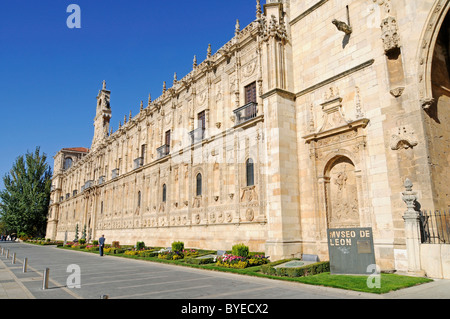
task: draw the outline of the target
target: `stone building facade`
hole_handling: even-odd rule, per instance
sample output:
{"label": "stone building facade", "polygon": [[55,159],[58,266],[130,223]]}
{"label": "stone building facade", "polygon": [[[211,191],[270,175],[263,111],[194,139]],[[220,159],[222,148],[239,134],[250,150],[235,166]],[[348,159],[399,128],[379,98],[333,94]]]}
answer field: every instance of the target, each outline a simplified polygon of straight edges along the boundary
{"label": "stone building facade", "polygon": [[61,239],[74,237],[76,223],[93,239],[104,233],[107,239],[130,245],[142,240],[149,245],[166,246],[178,239],[188,247],[230,249],[233,244],[244,242],[254,251],[263,251],[273,259],[312,254],[328,259],[326,229],[346,227],[373,227],[376,261],[382,269],[405,270],[408,262],[403,215],[406,209],[402,199],[403,183],[407,177],[414,182],[420,204],[430,210],[448,208],[450,204],[448,184],[450,152],[450,73],[448,0],[268,0],[265,5],[256,0],[256,19],[243,29],[236,23],[234,37],[214,54],[209,46],[205,61],[198,63],[195,57],[192,71],[179,81],[175,74],[172,86],[164,83],[162,95],[141,108],[139,115],[125,117],[116,133],[109,128],[112,111],[109,91],[104,83],[98,95],[93,143],[90,149],[62,149],[55,157],[52,199],[48,220],[47,237]]}

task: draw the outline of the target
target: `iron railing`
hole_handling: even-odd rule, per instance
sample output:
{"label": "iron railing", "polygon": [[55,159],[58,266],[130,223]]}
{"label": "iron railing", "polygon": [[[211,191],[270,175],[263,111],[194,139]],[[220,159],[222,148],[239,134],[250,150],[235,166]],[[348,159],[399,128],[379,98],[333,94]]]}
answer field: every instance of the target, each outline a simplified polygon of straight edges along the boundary
{"label": "iron railing", "polygon": [[143,162],[144,158],[142,157],[138,157],[140,158],[136,158],[134,161],[134,169],[135,169],[139,168],[143,166]]}
{"label": "iron railing", "polygon": [[157,158],[159,159],[164,157],[168,155],[169,155],[170,151],[170,146],[168,145],[164,145],[158,148],[157,149]]}
{"label": "iron railing", "polygon": [[442,211],[421,211],[420,216],[420,223],[421,239],[422,243],[437,244],[450,244],[450,212]]}
{"label": "iron railing", "polygon": [[199,128],[190,132],[189,135],[191,140],[191,144],[193,144],[199,142],[203,140],[205,136],[205,129],[203,128]]}
{"label": "iron railing", "polygon": [[257,106],[258,104],[254,102],[251,102],[244,105],[233,111],[235,114],[236,119],[236,123],[234,124],[238,125],[254,118],[257,116]]}

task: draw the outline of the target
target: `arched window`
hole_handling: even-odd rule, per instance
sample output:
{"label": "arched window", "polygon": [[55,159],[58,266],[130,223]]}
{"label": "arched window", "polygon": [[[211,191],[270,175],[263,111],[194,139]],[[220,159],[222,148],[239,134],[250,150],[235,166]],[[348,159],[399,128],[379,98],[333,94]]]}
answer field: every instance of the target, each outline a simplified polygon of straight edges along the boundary
{"label": "arched window", "polygon": [[138,195],[138,201],[137,206],[140,207],[141,205],[141,193],[139,190]]}
{"label": "arched window", "polygon": [[164,184],[162,190],[162,202],[166,202],[166,194],[167,196],[166,191],[166,184]]}
{"label": "arched window", "polygon": [[73,158],[68,157],[66,158],[65,158],[63,166],[64,171],[65,170],[69,169],[72,165],[73,160],[71,159]]}
{"label": "arched window", "polygon": [[246,162],[246,182],[247,186],[253,186],[254,184],[254,164],[252,159],[250,157]]}
{"label": "arched window", "polygon": [[199,172],[196,177],[196,196],[201,196],[202,194],[202,176]]}

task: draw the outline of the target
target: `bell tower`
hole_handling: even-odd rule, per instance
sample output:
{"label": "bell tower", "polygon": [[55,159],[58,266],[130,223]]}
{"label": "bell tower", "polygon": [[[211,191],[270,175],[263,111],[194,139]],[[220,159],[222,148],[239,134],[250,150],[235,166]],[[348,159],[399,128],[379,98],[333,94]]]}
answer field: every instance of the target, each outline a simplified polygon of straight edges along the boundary
{"label": "bell tower", "polygon": [[110,95],[110,91],[106,89],[106,81],[103,81],[103,85],[97,97],[96,115],[94,119],[94,135],[92,143],[91,150],[93,150],[108,136],[110,119],[111,119]]}

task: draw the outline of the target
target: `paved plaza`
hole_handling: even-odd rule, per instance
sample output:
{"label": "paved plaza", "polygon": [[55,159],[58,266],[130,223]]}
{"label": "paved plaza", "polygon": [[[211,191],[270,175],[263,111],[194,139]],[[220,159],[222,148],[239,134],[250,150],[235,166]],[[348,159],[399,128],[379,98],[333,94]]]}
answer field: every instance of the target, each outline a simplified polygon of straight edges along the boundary
{"label": "paved plaza", "polygon": [[[0,242],[3,252],[0,256],[0,298],[5,299],[100,299],[106,295],[109,299],[164,299],[197,300],[208,299],[221,300],[316,299],[371,299],[422,298],[445,299],[450,298],[450,280],[436,280],[435,282],[383,295],[377,295],[273,280],[164,264],[111,256],[100,256],[96,254],[60,249],[53,246],[39,246],[20,243]],[[43,290],[43,278],[46,267],[48,270],[48,288]],[[23,262],[27,257],[27,271],[23,272]],[[74,276],[79,273],[78,281]],[[12,261],[15,253],[15,262]]]}

